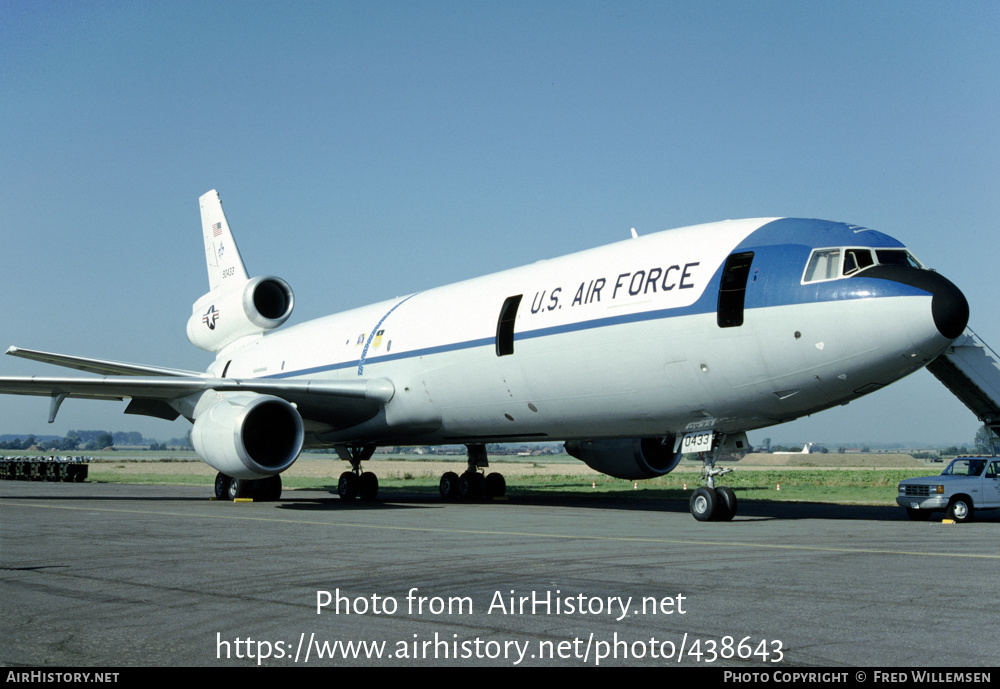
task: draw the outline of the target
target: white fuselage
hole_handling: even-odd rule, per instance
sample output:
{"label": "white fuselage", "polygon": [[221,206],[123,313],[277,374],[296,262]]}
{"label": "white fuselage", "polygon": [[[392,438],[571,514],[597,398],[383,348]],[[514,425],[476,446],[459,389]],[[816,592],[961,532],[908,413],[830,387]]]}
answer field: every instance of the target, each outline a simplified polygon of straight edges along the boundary
{"label": "white fuselage", "polygon": [[[907,375],[938,355],[949,342],[933,328],[930,294],[761,305],[766,275],[790,270],[797,280],[804,266],[757,263],[748,289],[746,318],[740,327],[719,327],[717,274],[728,255],[767,219],[722,222],[663,232],[422,292],[289,327],[230,352],[222,351],[209,373],[234,378],[391,379],[395,396],[374,419],[348,427],[336,418],[305,417],[308,445],[366,442],[397,444],[459,443],[657,436],[706,426],[721,431],[768,426],[839,404]],[[498,319],[506,299],[521,294],[508,355],[498,356]]]}

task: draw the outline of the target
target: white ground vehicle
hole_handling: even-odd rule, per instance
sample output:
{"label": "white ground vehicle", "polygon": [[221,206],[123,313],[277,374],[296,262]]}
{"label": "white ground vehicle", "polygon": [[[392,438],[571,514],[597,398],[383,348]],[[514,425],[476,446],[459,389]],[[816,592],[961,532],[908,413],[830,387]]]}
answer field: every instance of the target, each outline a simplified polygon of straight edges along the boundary
{"label": "white ground vehicle", "polygon": [[975,510],[1000,508],[1000,457],[958,457],[951,462],[940,475],[907,479],[899,482],[897,504],[906,508],[909,518],[917,520],[927,520],[934,511],[944,511],[947,518],[962,522],[972,519]]}

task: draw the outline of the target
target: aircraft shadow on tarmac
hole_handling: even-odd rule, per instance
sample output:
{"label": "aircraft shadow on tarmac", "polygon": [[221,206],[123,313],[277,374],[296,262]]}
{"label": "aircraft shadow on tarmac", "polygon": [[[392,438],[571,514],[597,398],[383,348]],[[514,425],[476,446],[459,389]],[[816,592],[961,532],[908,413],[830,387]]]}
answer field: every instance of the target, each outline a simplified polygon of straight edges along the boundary
{"label": "aircraft shadow on tarmac", "polygon": [[[682,515],[690,518],[688,501],[682,497],[650,495],[650,490],[641,495],[601,493],[597,494],[520,490],[513,486],[508,497],[491,500],[443,500],[435,490],[416,491],[411,489],[385,488],[374,501],[343,500],[332,486],[326,490],[287,490],[277,502],[258,504],[282,510],[303,511],[350,511],[434,509],[545,507],[559,507],[626,512],[655,512]],[[901,507],[884,505],[855,505],[824,503],[756,501],[741,498],[738,513],[733,522],[780,520],[909,521],[905,511]],[[0,496],[0,501],[8,499],[74,503],[111,503],[118,502],[162,504],[171,503],[204,503],[211,500],[200,486],[195,492],[190,487],[170,486],[144,486],[142,491],[117,491],[113,494],[86,494],[86,484],[72,484],[72,490],[52,493],[39,492]],[[1000,523],[1000,510],[977,511],[972,522]],[[935,513],[930,522],[939,522],[944,515]],[[220,507],[233,504],[227,501],[218,501]],[[741,489],[736,495],[743,497]]]}
{"label": "aircraft shadow on tarmac", "polygon": [[[502,499],[470,501],[445,501],[435,494],[390,489],[381,493],[375,501],[346,501],[333,494],[328,497],[316,498],[296,495],[297,491],[290,492],[278,504],[278,509],[311,511],[322,510],[344,510],[355,511],[486,506],[491,507],[518,506],[563,507],[582,509],[671,513],[690,517],[688,501],[675,498],[574,494],[547,494],[542,492],[520,493],[515,490],[512,495]],[[819,519],[828,520],[889,521],[909,521],[904,510],[898,506],[851,505],[824,503],[748,501],[744,499],[739,505],[739,513],[732,521],[793,520]],[[977,512],[976,521],[1000,521],[1000,511]]]}
{"label": "aircraft shadow on tarmac", "polygon": [[186,502],[190,503],[205,502],[205,497],[179,496],[174,494],[161,496],[137,495],[133,496],[125,495],[84,495],[21,494],[14,496],[0,496],[0,502],[10,498],[19,500],[34,500],[50,502],[84,502],[102,503],[125,502],[154,503],[167,503]]}

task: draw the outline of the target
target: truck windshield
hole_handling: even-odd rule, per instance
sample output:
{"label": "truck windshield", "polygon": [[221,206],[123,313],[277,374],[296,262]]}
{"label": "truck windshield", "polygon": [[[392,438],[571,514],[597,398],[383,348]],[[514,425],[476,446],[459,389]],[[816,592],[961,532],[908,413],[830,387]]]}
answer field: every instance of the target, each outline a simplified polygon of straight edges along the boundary
{"label": "truck windshield", "polygon": [[986,463],[986,459],[962,458],[956,458],[943,470],[942,475],[969,476],[976,476],[980,475]]}

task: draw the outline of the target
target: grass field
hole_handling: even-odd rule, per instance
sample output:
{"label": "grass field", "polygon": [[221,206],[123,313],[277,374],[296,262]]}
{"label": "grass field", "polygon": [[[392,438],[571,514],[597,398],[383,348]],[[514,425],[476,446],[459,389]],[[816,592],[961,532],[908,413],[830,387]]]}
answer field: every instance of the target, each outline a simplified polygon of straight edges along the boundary
{"label": "grass field", "polygon": [[[924,466],[914,460],[911,467],[767,466],[737,463],[735,471],[717,480],[717,484],[731,486],[741,501],[797,501],[848,504],[895,505],[896,484],[903,478],[939,473],[942,464]],[[596,472],[569,457],[541,458],[492,458],[489,471],[499,471],[506,477],[509,497],[534,493],[578,495],[582,493],[613,495],[617,497],[657,498],[686,500],[699,484],[700,464],[686,461],[667,476],[638,481],[616,479]],[[108,453],[96,456],[89,469],[89,481],[144,484],[200,485],[211,491],[216,472],[189,453],[170,453],[170,457],[140,458]],[[457,456],[451,461],[423,456],[393,456],[371,460],[362,467],[379,475],[380,495],[388,498],[401,493],[437,494],[439,477],[445,470],[460,473],[464,468],[464,458]],[[349,465],[335,457],[305,454],[282,477],[284,490],[311,489],[335,491],[338,476]]]}

